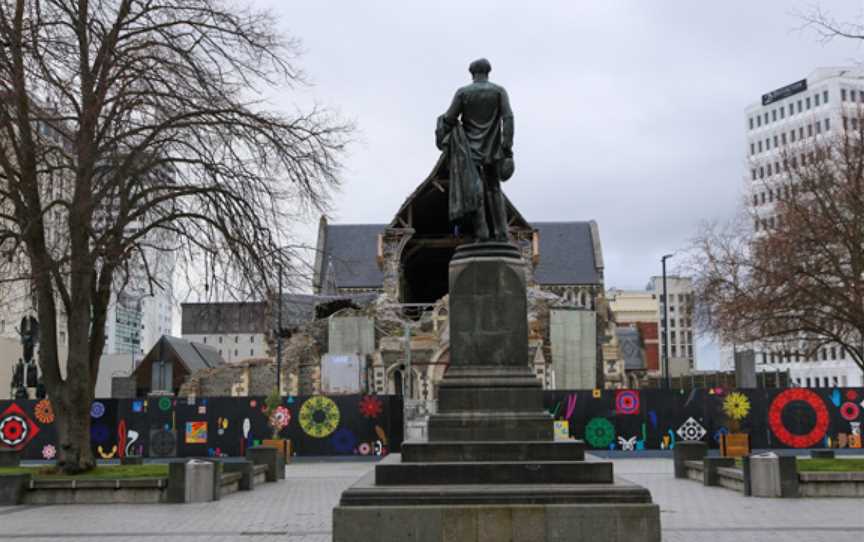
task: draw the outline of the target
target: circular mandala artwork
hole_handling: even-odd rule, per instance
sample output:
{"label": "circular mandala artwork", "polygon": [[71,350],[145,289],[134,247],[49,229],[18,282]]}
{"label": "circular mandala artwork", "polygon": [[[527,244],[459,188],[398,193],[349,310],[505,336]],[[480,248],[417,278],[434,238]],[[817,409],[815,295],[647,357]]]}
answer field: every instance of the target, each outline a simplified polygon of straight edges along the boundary
{"label": "circular mandala artwork", "polygon": [[313,396],[304,402],[299,413],[299,424],[306,434],[314,438],[323,438],[328,436],[335,431],[338,426],[340,419],[340,412],[336,404],[329,398],[322,396]]}
{"label": "circular mandala artwork", "polygon": [[269,419],[269,425],[276,430],[280,431],[289,425],[291,418],[291,414],[289,409],[283,406],[278,406]]}
{"label": "circular mandala artwork", "polygon": [[0,421],[0,440],[4,444],[11,447],[16,447],[27,440],[29,433],[29,425],[23,417],[13,414],[7,416]]}
{"label": "circular mandala artwork", "polygon": [[739,392],[732,392],[724,399],[722,408],[727,417],[734,420],[741,420],[747,416],[750,410],[750,402],[746,395]]}
{"label": "circular mandala artwork", "polygon": [[342,454],[352,454],[357,444],[357,439],[353,432],[344,427],[334,432],[330,438],[330,442],[335,452]]}
{"label": "circular mandala artwork", "polygon": [[158,400],[158,406],[161,410],[166,411],[170,410],[172,405],[171,399],[167,397],[163,397]]}
{"label": "circular mandala artwork", "polygon": [[47,399],[42,399],[34,406],[34,413],[37,420],[43,424],[49,424],[53,422],[55,418],[51,402]]}
{"label": "circular mandala artwork", "polygon": [[358,447],[358,453],[361,455],[367,456],[372,452],[372,448],[370,444],[365,442],[361,443]]}
{"label": "circular mandala artwork", "polygon": [[359,406],[359,410],[364,417],[371,418],[377,418],[382,413],[383,409],[382,403],[379,398],[372,396],[364,396],[360,401]]}
{"label": "circular mandala artwork", "polygon": [[21,449],[40,432],[39,426],[27,415],[21,407],[12,402],[0,415],[0,444],[16,449]]}
{"label": "circular mandala artwork", "polygon": [[639,413],[640,403],[639,392],[632,390],[625,390],[617,393],[615,402],[617,414],[626,415],[634,415]]}
{"label": "circular mandala artwork", "polygon": [[586,426],[585,431],[585,439],[593,448],[607,448],[610,444],[614,442],[616,434],[614,425],[606,419],[597,417],[590,420]]}
{"label": "circular mandala artwork", "polygon": [[47,460],[55,459],[56,453],[56,449],[54,445],[48,444],[43,447],[42,452],[42,457]]}
{"label": "circular mandala artwork", "polygon": [[845,402],[840,408],[840,413],[843,418],[848,421],[856,421],[860,414],[860,410],[859,406],[854,403],[850,402]]}
{"label": "circular mandala artwork", "polygon": [[[827,432],[830,418],[825,404],[817,394],[809,390],[800,388],[795,388],[782,391],[771,403],[768,414],[769,425],[772,431],[782,443],[793,448],[809,448],[824,438]],[[809,406],[815,415],[815,422],[812,429],[807,434],[797,434],[790,431],[784,423],[782,418],[783,410],[792,402],[801,402]]]}
{"label": "circular mandala artwork", "polygon": [[97,401],[92,403],[90,413],[92,418],[97,419],[102,417],[105,413],[105,407],[103,403]]}

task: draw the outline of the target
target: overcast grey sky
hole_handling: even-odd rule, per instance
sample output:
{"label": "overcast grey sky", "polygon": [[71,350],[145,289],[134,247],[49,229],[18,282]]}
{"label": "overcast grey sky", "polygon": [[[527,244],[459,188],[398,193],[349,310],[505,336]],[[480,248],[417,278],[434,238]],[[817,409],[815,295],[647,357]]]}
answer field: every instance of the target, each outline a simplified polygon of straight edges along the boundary
{"label": "overcast grey sky", "polygon": [[[811,3],[788,0],[698,2],[679,0],[510,1],[492,0],[413,2],[408,1],[308,2],[261,0],[255,4],[272,7],[285,31],[302,40],[306,52],[300,63],[315,86],[300,92],[284,92],[284,107],[313,98],[357,122],[359,140],[345,163],[344,188],[335,200],[333,221],[344,223],[385,222],[390,220],[404,199],[429,172],[437,157],[433,134],[435,119],[447,107],[455,89],[468,81],[467,64],[482,55],[492,62],[491,79],[507,88],[516,119],[515,155],[517,172],[504,190],[528,220],[597,220],[605,258],[606,287],[643,288],[652,274],[660,274],[659,256],[683,247],[701,220],[728,217],[740,202],[744,183],[744,109],[763,93],[802,78],[816,67],[854,64],[864,59],[862,45],[853,41],[820,44],[814,32],[802,29],[794,10],[806,10]],[[845,21],[861,16],[864,2],[830,0],[820,4]]]}

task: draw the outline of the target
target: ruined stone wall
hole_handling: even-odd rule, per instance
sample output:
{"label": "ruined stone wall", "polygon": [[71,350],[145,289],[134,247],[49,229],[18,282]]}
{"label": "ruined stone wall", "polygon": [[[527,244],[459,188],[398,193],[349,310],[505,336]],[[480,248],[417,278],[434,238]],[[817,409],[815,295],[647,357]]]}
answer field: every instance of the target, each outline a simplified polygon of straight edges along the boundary
{"label": "ruined stone wall", "polygon": [[409,228],[388,228],[384,230],[382,239],[383,247],[383,252],[381,260],[379,262],[384,275],[383,284],[383,294],[393,302],[398,302],[400,298],[401,264],[401,255],[404,248],[407,243],[414,234],[416,230]]}

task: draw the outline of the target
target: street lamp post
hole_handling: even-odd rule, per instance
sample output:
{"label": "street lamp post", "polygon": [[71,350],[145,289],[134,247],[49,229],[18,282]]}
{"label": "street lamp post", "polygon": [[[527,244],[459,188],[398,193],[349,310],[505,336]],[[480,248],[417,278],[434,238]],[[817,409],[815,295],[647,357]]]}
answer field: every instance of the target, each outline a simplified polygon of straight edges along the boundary
{"label": "street lamp post", "polygon": [[277,312],[278,316],[277,343],[276,376],[276,388],[281,396],[281,364],[283,344],[283,330],[282,315],[283,293],[283,271],[281,262],[278,267],[278,305]]}
{"label": "street lamp post", "polygon": [[672,257],[672,254],[667,254],[661,257],[663,290],[661,298],[663,302],[663,313],[662,317],[663,329],[663,370],[664,379],[663,381],[665,389],[671,389],[671,376],[669,370],[669,340],[668,317],[669,310],[668,305],[667,279],[666,264],[666,260]]}

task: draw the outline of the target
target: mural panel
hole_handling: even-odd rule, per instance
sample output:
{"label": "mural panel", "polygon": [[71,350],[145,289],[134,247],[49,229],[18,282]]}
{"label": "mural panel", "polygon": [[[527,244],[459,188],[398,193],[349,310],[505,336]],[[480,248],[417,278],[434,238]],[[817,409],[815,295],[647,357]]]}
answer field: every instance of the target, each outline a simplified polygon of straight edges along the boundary
{"label": "mural panel", "polygon": [[570,438],[584,439],[590,448],[632,451],[646,449],[672,449],[677,441],[688,439],[704,440],[713,448],[718,448],[721,434],[748,433],[753,448],[861,447],[861,423],[864,419],[864,389],[857,388],[783,389],[739,389],[709,388],[685,392],[681,390],[608,390],[546,391],[544,398],[545,407],[555,420],[568,422]]}
{"label": "mural panel", "polygon": [[[97,458],[111,459],[131,455],[142,455],[146,457],[243,456],[247,448],[273,436],[272,424],[278,428],[278,437],[292,440],[293,448],[298,455],[386,455],[400,446],[402,439],[402,402],[400,397],[355,395],[319,397],[283,397],[281,403],[268,421],[263,397],[172,398],[168,397],[129,400],[99,399],[91,406],[91,445]],[[54,411],[50,401],[18,401],[0,400],[0,446],[23,450],[25,459],[53,459],[57,451]]]}

